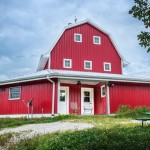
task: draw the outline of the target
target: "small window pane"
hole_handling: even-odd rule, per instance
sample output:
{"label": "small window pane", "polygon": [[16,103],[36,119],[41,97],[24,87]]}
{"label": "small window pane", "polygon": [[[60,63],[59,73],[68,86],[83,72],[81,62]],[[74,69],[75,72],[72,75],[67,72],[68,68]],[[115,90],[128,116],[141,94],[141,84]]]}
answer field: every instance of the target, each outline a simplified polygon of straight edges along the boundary
{"label": "small window pane", "polygon": [[80,41],[81,39],[80,40],[80,35],[76,35],[76,41]]}
{"label": "small window pane", "polygon": [[97,37],[95,37],[95,43],[99,43],[99,38]]}
{"label": "small window pane", "polygon": [[86,62],[86,68],[90,68],[90,62]]}
{"label": "small window pane", "polygon": [[14,87],[10,88],[10,99],[19,99],[20,97],[20,87]]}
{"label": "small window pane", "polygon": [[64,59],[64,68],[71,68],[72,67],[71,63],[71,59]]}
{"label": "small window pane", "polygon": [[84,92],[84,96],[90,96],[90,92],[86,91]]}
{"label": "small window pane", "polygon": [[77,42],[82,42],[82,34],[74,34],[74,41]]}
{"label": "small window pane", "polygon": [[105,97],[106,93],[105,92],[105,85],[104,85],[102,86],[101,87],[101,97]]}
{"label": "small window pane", "polygon": [[66,102],[65,101],[65,90],[60,90],[60,101]]}
{"label": "small window pane", "polygon": [[90,102],[90,97],[84,97],[84,102]]}
{"label": "small window pane", "polygon": [[66,67],[70,67],[70,61],[69,60],[65,60],[65,65]]}
{"label": "small window pane", "polygon": [[105,70],[110,70],[109,64],[105,64]]}
{"label": "small window pane", "polygon": [[111,64],[109,63],[105,63],[104,66],[105,67],[104,70],[107,71],[111,71]]}
{"label": "small window pane", "polygon": [[84,61],[84,69],[92,69],[92,62],[90,61]]}
{"label": "small window pane", "polygon": [[93,37],[94,43],[95,44],[101,44],[101,38],[99,36],[95,36]]}

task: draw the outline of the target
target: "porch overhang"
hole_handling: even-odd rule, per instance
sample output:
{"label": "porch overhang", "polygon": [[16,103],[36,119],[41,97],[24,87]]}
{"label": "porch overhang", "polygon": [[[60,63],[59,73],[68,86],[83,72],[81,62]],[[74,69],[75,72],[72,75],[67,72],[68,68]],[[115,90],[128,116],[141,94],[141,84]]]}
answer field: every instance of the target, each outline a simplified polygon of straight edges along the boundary
{"label": "porch overhang", "polygon": [[62,70],[48,69],[46,70],[38,71],[38,72],[27,75],[25,75],[13,78],[2,80],[0,80],[0,85],[14,84],[15,83],[28,82],[36,80],[40,80],[47,79],[47,76],[51,78],[68,79],[73,80],[83,80],[92,81],[107,82],[111,81],[120,82],[139,83],[145,83],[150,84],[150,78],[146,78],[142,77],[131,76],[119,74],[102,73],[90,72],[76,71],[66,70]]}

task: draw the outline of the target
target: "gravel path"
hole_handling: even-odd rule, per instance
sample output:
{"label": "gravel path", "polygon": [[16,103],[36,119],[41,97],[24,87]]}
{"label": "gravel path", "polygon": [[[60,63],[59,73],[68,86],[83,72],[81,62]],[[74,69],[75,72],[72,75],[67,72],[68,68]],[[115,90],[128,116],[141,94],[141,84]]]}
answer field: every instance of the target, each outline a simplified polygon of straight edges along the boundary
{"label": "gravel path", "polygon": [[95,126],[94,125],[86,123],[78,123],[62,122],[55,122],[53,123],[36,124],[25,125],[14,128],[6,128],[0,131],[0,135],[7,133],[14,133],[15,137],[14,135],[12,139],[11,137],[10,143],[15,142],[15,143],[21,140],[22,139],[31,138],[37,135],[48,134],[46,133],[51,133],[59,131],[74,130],[82,130],[87,128],[91,128]]}

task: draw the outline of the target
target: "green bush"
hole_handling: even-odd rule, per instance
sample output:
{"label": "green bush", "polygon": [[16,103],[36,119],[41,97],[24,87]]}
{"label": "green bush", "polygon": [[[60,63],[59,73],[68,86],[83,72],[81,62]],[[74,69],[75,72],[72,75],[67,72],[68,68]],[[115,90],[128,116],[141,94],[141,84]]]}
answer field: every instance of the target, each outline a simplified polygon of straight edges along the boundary
{"label": "green bush", "polygon": [[139,127],[134,127],[122,128],[117,127],[109,129],[105,129],[95,128],[86,130],[70,132],[51,134],[39,136],[38,137],[26,140],[22,140],[19,144],[13,145],[8,149],[15,150],[90,150],[109,149],[113,150],[118,149],[125,149],[129,150],[138,149],[149,149],[150,145],[149,138],[150,140],[150,128],[148,127],[143,128]]}
{"label": "green bush", "polygon": [[118,118],[119,117],[129,117],[133,118],[142,117],[146,117],[148,116],[144,115],[144,112],[149,112],[150,110],[150,108],[148,107],[143,107],[145,106],[141,107],[136,107],[133,109],[128,105],[122,105],[122,107],[121,105],[116,113]]}

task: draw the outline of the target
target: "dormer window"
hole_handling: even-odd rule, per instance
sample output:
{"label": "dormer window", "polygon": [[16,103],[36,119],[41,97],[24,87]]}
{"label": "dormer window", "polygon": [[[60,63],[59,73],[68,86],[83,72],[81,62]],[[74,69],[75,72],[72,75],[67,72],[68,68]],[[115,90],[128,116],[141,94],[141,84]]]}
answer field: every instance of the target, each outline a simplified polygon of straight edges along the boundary
{"label": "dormer window", "polygon": [[93,43],[96,44],[101,44],[101,40],[100,36],[93,36]]}
{"label": "dormer window", "polygon": [[84,69],[88,70],[92,70],[92,61],[84,61]]}
{"label": "dormer window", "polygon": [[74,36],[74,41],[77,42],[82,42],[82,34],[79,34],[75,33]]}
{"label": "dormer window", "polygon": [[72,60],[70,59],[64,59],[63,63],[63,67],[66,68],[72,68]]}
{"label": "dormer window", "polygon": [[104,71],[111,71],[111,63],[104,62]]}

